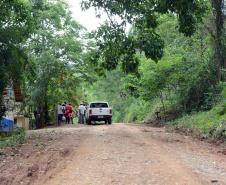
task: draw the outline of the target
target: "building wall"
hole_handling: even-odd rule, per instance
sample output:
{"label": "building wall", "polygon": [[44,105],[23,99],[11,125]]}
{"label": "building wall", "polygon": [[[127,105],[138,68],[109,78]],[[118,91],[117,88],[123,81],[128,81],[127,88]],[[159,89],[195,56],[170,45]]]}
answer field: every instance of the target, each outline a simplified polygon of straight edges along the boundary
{"label": "building wall", "polygon": [[29,130],[30,129],[29,120],[29,119],[24,117],[24,126],[22,126],[26,129],[24,130]]}
{"label": "building wall", "polygon": [[17,119],[15,121],[17,125],[17,127],[23,127],[23,117],[16,117],[13,119]]}
{"label": "building wall", "polygon": [[0,120],[1,121],[1,125],[0,130],[5,131],[13,131],[14,129],[14,123],[13,125],[14,119],[14,113],[13,109],[15,104],[15,95],[12,89],[13,88],[7,88],[6,91],[6,96],[5,94],[4,99],[5,105],[8,111],[6,112],[4,117]]}
{"label": "building wall", "polygon": [[23,127],[26,129],[24,130],[29,130],[29,126],[30,128],[29,123],[29,119],[24,117],[15,116],[14,118],[17,124],[17,127]]}
{"label": "building wall", "polygon": [[[16,129],[18,127],[23,127],[26,129],[24,130],[29,130],[29,119],[21,116],[14,116],[16,115],[16,111],[13,110],[13,109],[15,105],[15,94],[13,90],[10,90],[13,88],[7,88],[6,91],[7,93],[4,99],[6,102],[7,109],[9,110],[11,110],[6,112],[6,116],[2,117],[4,118],[4,122],[7,122],[6,125],[9,123],[10,123],[10,126],[6,128],[6,131],[12,131]],[[3,122],[2,120],[1,122]]]}
{"label": "building wall", "polygon": [[10,111],[11,112],[6,112],[6,116],[3,118],[5,118],[12,121],[14,120],[14,112]]}
{"label": "building wall", "polygon": [[15,96],[14,91],[13,91],[8,88],[7,91],[8,92],[4,98],[4,99],[6,102],[6,106],[8,110],[12,110],[11,111],[7,111],[6,114],[7,115],[3,118],[5,118],[9,120],[14,121],[14,113],[13,108],[15,104]]}

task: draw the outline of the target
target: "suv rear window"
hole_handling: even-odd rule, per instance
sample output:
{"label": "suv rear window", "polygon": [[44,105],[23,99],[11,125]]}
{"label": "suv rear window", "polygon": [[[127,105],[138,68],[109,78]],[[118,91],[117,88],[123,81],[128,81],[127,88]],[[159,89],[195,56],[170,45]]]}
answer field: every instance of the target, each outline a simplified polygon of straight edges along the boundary
{"label": "suv rear window", "polygon": [[106,103],[93,103],[89,106],[92,108],[95,108],[108,107],[108,104]]}

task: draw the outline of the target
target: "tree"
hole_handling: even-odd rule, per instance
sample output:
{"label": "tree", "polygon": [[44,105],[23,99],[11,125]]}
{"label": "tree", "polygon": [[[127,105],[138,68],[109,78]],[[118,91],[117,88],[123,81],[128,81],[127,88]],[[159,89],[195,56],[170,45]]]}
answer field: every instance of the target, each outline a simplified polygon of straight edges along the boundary
{"label": "tree", "polygon": [[[75,71],[75,67],[84,62],[81,59],[82,49],[83,45],[78,39],[80,36],[79,31],[84,28],[74,20],[72,19],[68,4],[60,0],[56,1],[38,0],[34,0],[32,6],[32,14],[35,21],[35,28],[34,32],[27,42],[27,54],[30,62],[26,65],[26,69],[28,72],[26,77],[28,82],[24,84],[24,88],[27,88],[28,104],[32,105],[36,116],[36,127],[38,128],[42,127],[44,120],[44,114],[48,112],[48,103],[53,100],[57,100],[54,105],[58,104],[59,100],[51,96],[50,92],[53,93],[57,90],[58,84],[64,83],[69,84],[65,79],[70,79],[70,88],[73,89],[77,86],[76,81],[72,82],[77,78],[74,75]],[[68,89],[62,92],[69,91],[71,90]],[[68,93],[64,95],[67,97]]]}
{"label": "tree", "polygon": [[[156,62],[162,58],[164,43],[162,39],[156,31],[158,24],[157,19],[159,14],[165,14],[170,12],[175,13],[178,17],[179,27],[178,25],[179,31],[183,33],[187,36],[191,36],[195,32],[197,24],[202,18],[208,8],[205,1],[201,1],[195,0],[191,1],[177,0],[176,1],[160,0],[155,1],[153,0],[100,0],[83,0],[82,5],[84,10],[92,6],[96,8],[97,14],[100,8],[107,12],[110,21],[101,26],[97,31],[93,32],[93,37],[96,38],[98,50],[93,55],[93,62],[96,63],[100,62],[99,65],[109,70],[114,69],[118,64],[122,69],[123,71],[137,73],[137,68],[139,64],[139,59],[136,55],[136,51],[144,52],[146,57],[151,59]],[[134,25],[137,34],[135,36],[126,34],[124,26],[129,23]],[[120,23],[116,22],[115,16],[119,16],[121,19]]]}
{"label": "tree", "polygon": [[206,27],[210,32],[213,39],[215,43],[215,54],[217,58],[217,76],[218,82],[221,81],[225,81],[225,73],[224,75],[226,66],[226,46],[225,41],[226,35],[224,25],[226,18],[226,14],[225,1],[223,0],[211,0],[212,5],[213,9],[213,14],[215,26],[215,33],[210,29],[207,27]]}
{"label": "tree", "polygon": [[13,82],[16,80],[20,81],[22,76],[23,67],[27,60],[22,43],[29,37],[33,30],[33,19],[30,14],[31,7],[29,2],[21,0],[2,0],[0,3],[0,31],[1,35],[0,40],[0,88],[0,121],[6,110],[4,99],[4,93],[7,86],[13,86]]}
{"label": "tree", "polygon": [[[213,56],[213,51],[211,44],[210,34],[204,29],[202,24],[200,24],[195,34],[191,37],[187,37],[175,30],[174,30],[178,22],[174,14],[168,14],[162,15],[158,18],[159,25],[156,31],[164,40],[165,46],[164,51],[164,55],[161,60],[159,60],[157,64],[153,60],[145,58],[144,55],[138,55],[141,61],[138,70],[140,75],[139,78],[134,75],[129,74],[123,79],[125,90],[130,94],[137,98],[140,98],[148,102],[152,102],[156,97],[160,97],[166,103],[167,102],[173,107],[181,107],[181,110],[187,112],[205,110],[211,109],[215,102],[216,97],[215,94],[219,94],[219,90],[215,74],[216,72],[215,66],[212,60]],[[131,30],[134,34],[136,31]]]}

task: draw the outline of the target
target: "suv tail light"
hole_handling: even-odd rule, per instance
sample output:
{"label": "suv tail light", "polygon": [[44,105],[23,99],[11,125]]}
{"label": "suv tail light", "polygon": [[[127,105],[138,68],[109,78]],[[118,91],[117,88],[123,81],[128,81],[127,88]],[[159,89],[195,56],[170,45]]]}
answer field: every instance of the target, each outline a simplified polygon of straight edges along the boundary
{"label": "suv tail light", "polygon": [[110,114],[112,114],[112,109],[110,109]]}
{"label": "suv tail light", "polygon": [[89,112],[90,116],[92,114],[92,110],[90,108]]}

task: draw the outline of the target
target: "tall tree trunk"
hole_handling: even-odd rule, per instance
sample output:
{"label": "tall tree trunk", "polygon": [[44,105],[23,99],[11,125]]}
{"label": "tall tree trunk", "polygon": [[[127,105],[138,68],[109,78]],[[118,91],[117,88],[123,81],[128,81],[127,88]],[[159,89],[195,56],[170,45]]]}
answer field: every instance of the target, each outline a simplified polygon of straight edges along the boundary
{"label": "tall tree trunk", "polygon": [[48,123],[49,119],[48,121],[48,109],[47,98],[45,95],[45,102],[44,115],[44,122],[45,124]]}
{"label": "tall tree trunk", "polygon": [[49,83],[47,81],[46,84],[43,96],[41,105],[40,120],[40,126],[43,127],[43,121],[45,110],[45,104],[48,104],[46,103],[47,99],[46,100],[48,88]]}
{"label": "tall tree trunk", "polygon": [[46,85],[45,85],[43,94],[39,96],[41,97],[37,106],[37,113],[36,124],[36,128],[42,128],[43,126],[43,122],[45,106],[46,99],[48,87],[48,84],[50,83],[46,82]]}
{"label": "tall tree trunk", "polygon": [[40,116],[38,122],[38,128],[42,128],[43,126],[43,103],[44,105],[43,101],[40,106]]}
{"label": "tall tree trunk", "polygon": [[40,117],[41,107],[39,103],[37,106],[37,113],[35,119],[36,117],[36,128],[41,128],[40,123]]}
{"label": "tall tree trunk", "polygon": [[224,76],[221,72],[221,70],[226,68],[226,60],[225,55],[226,55],[225,51],[226,49],[224,45],[222,43],[224,34],[223,29],[224,31],[224,25],[225,17],[224,12],[225,14],[224,7],[224,0],[212,0],[212,5],[214,9],[214,14],[216,30],[216,38],[215,36],[216,42],[216,49],[217,67],[217,78],[218,82],[221,81],[225,81],[225,77]]}

